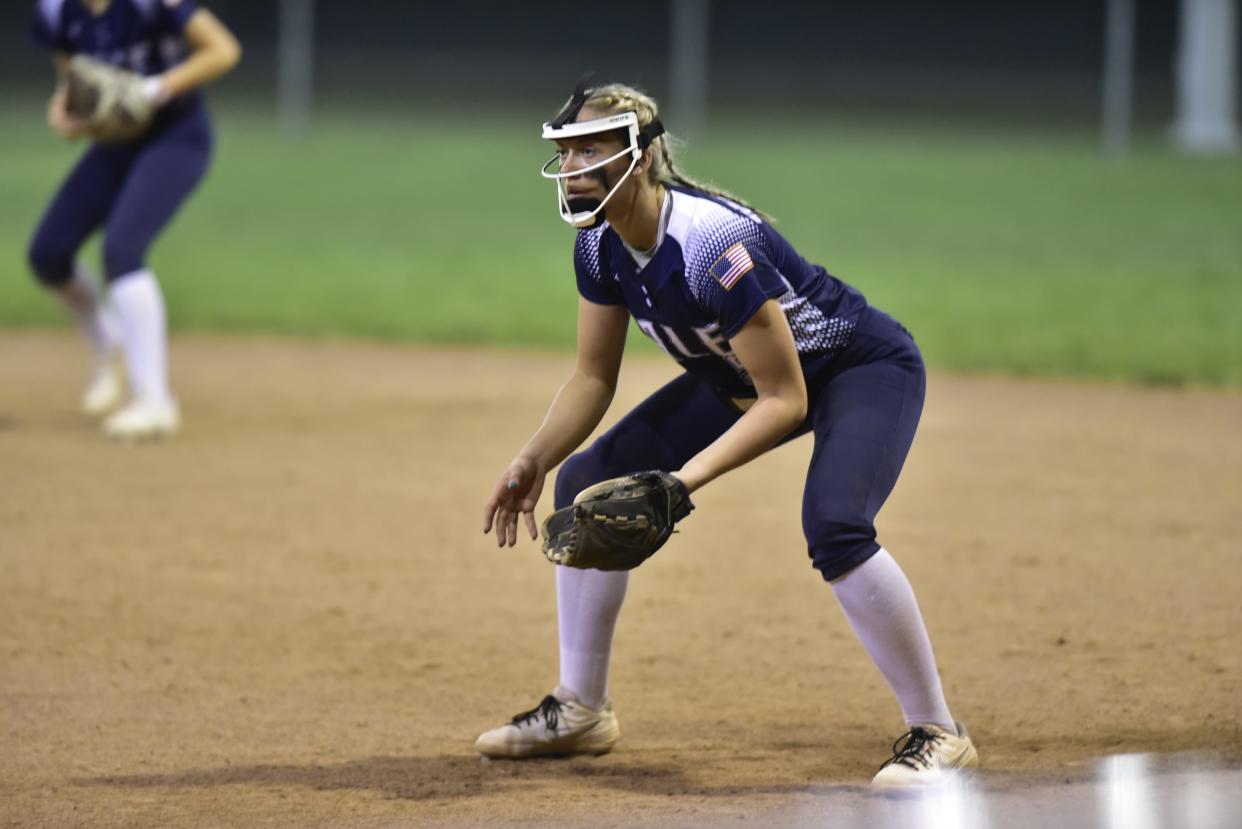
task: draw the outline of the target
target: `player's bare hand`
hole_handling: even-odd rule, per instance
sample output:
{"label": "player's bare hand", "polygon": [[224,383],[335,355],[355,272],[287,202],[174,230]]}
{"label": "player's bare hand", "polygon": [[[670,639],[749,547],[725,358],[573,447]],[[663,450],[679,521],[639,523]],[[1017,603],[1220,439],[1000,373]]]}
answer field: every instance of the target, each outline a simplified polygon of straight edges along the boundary
{"label": "player's bare hand", "polygon": [[47,121],[49,126],[57,135],[67,140],[75,140],[86,136],[89,130],[88,125],[84,122],[69,115],[66,108],[66,94],[63,88],[58,88],[52,95],[48,105],[47,114]]}
{"label": "player's bare hand", "polygon": [[484,534],[495,527],[498,546],[514,546],[517,540],[519,515],[523,518],[532,541],[539,537],[533,511],[542,491],[546,473],[533,459],[519,456],[509,466],[500,477],[484,509]]}

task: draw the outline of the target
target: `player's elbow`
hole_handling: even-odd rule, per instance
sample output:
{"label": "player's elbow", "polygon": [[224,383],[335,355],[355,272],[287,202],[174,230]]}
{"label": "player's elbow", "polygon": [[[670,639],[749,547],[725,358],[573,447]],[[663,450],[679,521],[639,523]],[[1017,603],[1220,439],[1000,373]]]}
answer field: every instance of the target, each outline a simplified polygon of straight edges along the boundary
{"label": "player's elbow", "polygon": [[242,48],[240,43],[230,30],[222,26],[217,26],[209,30],[209,34],[204,39],[201,51],[210,58],[213,77],[219,77],[234,68],[242,59]]}
{"label": "player's elbow", "polygon": [[799,389],[787,399],[787,405],[789,413],[789,418],[791,422],[791,429],[802,423],[807,416],[809,408],[807,394],[804,387]]}
{"label": "player's elbow", "polygon": [[807,416],[809,408],[807,389],[804,383],[790,383],[787,387],[781,389],[779,393],[789,428],[793,429],[803,422]]}
{"label": "player's elbow", "polygon": [[234,37],[230,35],[219,45],[219,58],[222,69],[222,72],[230,71],[240,63],[243,55],[242,47],[239,41]]}
{"label": "player's elbow", "polygon": [[776,426],[778,431],[785,432],[791,431],[804,421],[808,413],[809,405],[805,386],[800,384],[759,393],[757,402],[764,402],[764,410],[769,412],[768,417],[779,422]]}

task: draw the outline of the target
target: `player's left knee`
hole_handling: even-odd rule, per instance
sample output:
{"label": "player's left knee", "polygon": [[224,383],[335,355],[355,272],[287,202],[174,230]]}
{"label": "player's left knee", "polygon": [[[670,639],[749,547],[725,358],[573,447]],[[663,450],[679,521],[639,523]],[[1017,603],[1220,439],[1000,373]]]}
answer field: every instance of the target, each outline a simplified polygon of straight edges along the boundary
{"label": "player's left knee", "polygon": [[808,553],[814,566],[826,581],[837,579],[864,562],[881,549],[876,540],[876,531],[871,523],[825,523],[808,532]]}
{"label": "player's left knee", "polygon": [[61,287],[73,277],[74,261],[80,242],[59,223],[45,220],[38,227],[30,240],[27,252],[28,263],[37,280],[48,287],[54,288]]}
{"label": "player's left knee", "polygon": [[111,283],[120,277],[144,268],[147,249],[145,243],[137,243],[120,234],[107,233],[103,241],[103,260],[106,279]]}

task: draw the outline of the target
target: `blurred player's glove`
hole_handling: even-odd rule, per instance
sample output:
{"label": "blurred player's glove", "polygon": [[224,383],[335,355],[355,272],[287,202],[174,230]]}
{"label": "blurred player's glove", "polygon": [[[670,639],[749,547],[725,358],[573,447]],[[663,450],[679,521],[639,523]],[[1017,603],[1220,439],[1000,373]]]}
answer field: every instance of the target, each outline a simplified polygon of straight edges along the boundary
{"label": "blurred player's glove", "polygon": [[134,72],[116,67],[85,55],[76,55],[70,60],[66,83],[66,111],[72,117],[85,123],[93,139],[109,143],[129,140],[141,134],[149,125],[158,108],[159,102],[150,92],[147,83],[148,79]]}
{"label": "blurred player's glove", "polygon": [[675,523],[688,515],[694,508],[685,485],[672,475],[659,471],[647,471],[607,480],[586,489],[576,497],[574,504],[552,513],[543,524],[543,553],[553,563],[582,569],[627,570],[637,567],[660,548],[672,534]]}

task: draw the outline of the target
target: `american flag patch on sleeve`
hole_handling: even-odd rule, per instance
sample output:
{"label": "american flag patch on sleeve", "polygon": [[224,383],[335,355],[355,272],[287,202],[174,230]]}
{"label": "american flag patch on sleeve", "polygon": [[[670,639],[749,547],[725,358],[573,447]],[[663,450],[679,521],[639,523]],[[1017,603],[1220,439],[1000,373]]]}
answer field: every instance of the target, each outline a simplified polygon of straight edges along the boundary
{"label": "american flag patch on sleeve", "polygon": [[751,256],[743,243],[739,241],[727,249],[724,253],[708,270],[726,291],[731,289],[745,274],[752,270],[754,266]]}

